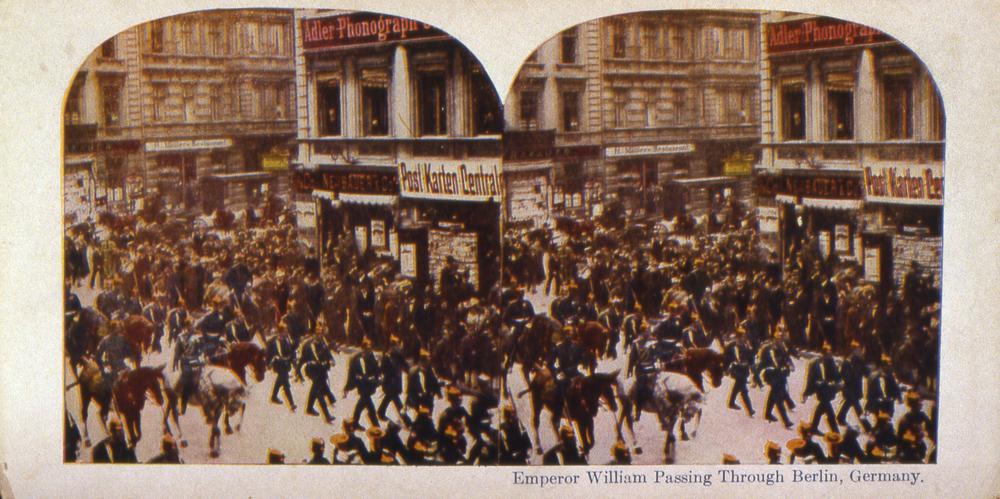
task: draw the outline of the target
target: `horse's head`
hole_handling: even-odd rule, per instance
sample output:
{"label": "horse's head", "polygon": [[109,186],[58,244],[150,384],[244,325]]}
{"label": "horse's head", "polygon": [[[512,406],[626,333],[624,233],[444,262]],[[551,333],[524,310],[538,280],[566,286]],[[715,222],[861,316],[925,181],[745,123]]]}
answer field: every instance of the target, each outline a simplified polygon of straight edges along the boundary
{"label": "horse's head", "polygon": [[255,381],[259,383],[263,382],[266,371],[266,355],[263,350],[251,344],[253,347],[252,368]]}

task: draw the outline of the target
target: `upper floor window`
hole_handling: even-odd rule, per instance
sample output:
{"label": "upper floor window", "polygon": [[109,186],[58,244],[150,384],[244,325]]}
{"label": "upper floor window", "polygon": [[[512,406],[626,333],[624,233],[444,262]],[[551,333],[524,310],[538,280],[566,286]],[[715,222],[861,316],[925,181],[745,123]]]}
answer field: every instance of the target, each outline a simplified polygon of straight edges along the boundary
{"label": "upper floor window", "polygon": [[168,88],[166,84],[154,84],[152,89],[153,103],[153,122],[163,122],[167,120],[167,108]]}
{"label": "upper floor window", "polygon": [[834,88],[827,91],[827,135],[829,140],[849,140],[854,138],[854,102],[853,91],[849,89],[840,89]]}
{"label": "upper floor window", "polygon": [[386,86],[371,84],[367,84],[362,87],[362,98],[363,130],[365,136],[382,136],[387,135],[389,131],[388,120],[388,91]]}
{"label": "upper floor window", "polygon": [[521,91],[519,97],[520,113],[521,127],[528,130],[539,129],[538,115],[539,105],[538,101],[539,97],[537,91]]}
{"label": "upper floor window", "polygon": [[475,68],[471,74],[472,100],[472,122],[474,135],[493,134],[500,134],[503,128],[502,115],[500,109],[500,101],[493,85],[486,76],[481,68]]}
{"label": "upper floor window", "polygon": [[580,130],[580,92],[574,90],[570,91],[565,91],[561,93],[562,101],[562,118],[563,130],[567,132],[575,132]]}
{"label": "upper floor window", "polygon": [[116,43],[113,37],[103,42],[100,48],[100,54],[101,58],[108,59],[116,59]]}
{"label": "upper floor window", "polygon": [[102,112],[103,122],[105,126],[121,126],[121,92],[122,90],[120,81],[108,81],[101,84],[101,92]]}
{"label": "upper floor window", "polygon": [[162,53],[164,50],[164,22],[161,20],[151,21],[149,25],[149,48],[151,53]]}
{"label": "upper floor window", "polygon": [[781,100],[782,140],[804,140],[806,127],[805,124],[805,94],[802,86],[793,85],[781,87]]}
{"label": "upper floor window", "polygon": [[426,72],[419,74],[417,79],[419,123],[420,135],[448,135],[448,107],[446,77],[445,72]]}
{"label": "upper floor window", "polygon": [[642,53],[644,59],[656,59],[660,57],[659,33],[656,25],[651,23],[643,23],[640,27],[640,44]]}
{"label": "upper floor window", "polygon": [[617,58],[626,58],[627,47],[626,25],[620,22],[615,22],[611,24],[611,47],[612,57]]}
{"label": "upper floor window", "polygon": [[561,37],[561,51],[560,62],[570,64],[577,63],[577,27],[573,27],[562,32]]}
{"label": "upper floor window", "polygon": [[912,79],[907,75],[893,75],[883,77],[883,94],[882,111],[884,126],[884,139],[910,139],[913,135],[913,88]]}
{"label": "upper floor window", "polygon": [[338,81],[320,82],[317,86],[319,117],[319,129],[320,135],[327,136],[341,136],[341,98],[340,85]]}

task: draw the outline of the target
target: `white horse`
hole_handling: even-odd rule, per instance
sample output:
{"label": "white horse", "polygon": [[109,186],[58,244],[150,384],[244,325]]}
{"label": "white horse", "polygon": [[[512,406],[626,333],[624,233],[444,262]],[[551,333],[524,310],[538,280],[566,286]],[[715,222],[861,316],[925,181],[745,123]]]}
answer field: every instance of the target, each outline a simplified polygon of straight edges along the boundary
{"label": "white horse", "polygon": [[629,433],[634,451],[638,454],[643,451],[638,445],[633,426],[632,410],[656,414],[662,430],[667,434],[664,449],[665,462],[671,462],[676,440],[673,434],[673,429],[679,418],[680,422],[681,439],[685,440],[689,438],[685,428],[685,423],[695,420],[695,428],[691,433],[692,437],[696,435],[701,420],[703,397],[702,393],[688,377],[682,374],[661,371],[657,374],[652,387],[652,395],[644,398],[640,407],[635,407],[639,387],[635,377],[628,377],[623,372],[618,374],[617,383],[618,396],[621,406],[616,429],[618,437],[622,438],[621,426],[624,421]]}
{"label": "white horse", "polygon": [[[238,432],[242,424],[246,403],[247,388],[231,369],[217,366],[204,366],[201,371],[196,388],[189,398],[187,403],[200,406],[206,422],[210,428],[209,448],[211,457],[218,457],[221,446],[221,432],[218,421],[223,418],[227,435],[233,432],[228,415],[239,412],[240,416],[236,428]],[[168,419],[172,416],[182,446],[186,445],[178,418],[178,404],[181,391],[179,370],[165,374],[167,401],[163,417],[164,432],[172,435]]]}

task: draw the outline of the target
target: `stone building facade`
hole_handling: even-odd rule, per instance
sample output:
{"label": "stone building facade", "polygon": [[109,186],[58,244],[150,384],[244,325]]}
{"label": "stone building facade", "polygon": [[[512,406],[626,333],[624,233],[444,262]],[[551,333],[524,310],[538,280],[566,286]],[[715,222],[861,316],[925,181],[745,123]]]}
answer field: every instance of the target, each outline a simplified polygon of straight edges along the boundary
{"label": "stone building facade", "polygon": [[933,281],[939,283],[943,189],[944,117],[942,101],[931,76],[918,57],[890,36],[873,28],[835,19],[793,14],[768,13],[762,26],[762,160],[756,173],[756,191],[762,212],[775,222],[769,226],[772,238],[781,242],[782,252],[812,237],[824,255],[833,254],[862,264],[867,279],[885,284],[898,283],[913,260],[923,263]]}
{"label": "stone building facade", "polygon": [[[67,170],[79,171],[85,163],[96,181],[92,190],[95,205],[134,210],[148,193],[159,190],[169,203],[190,209],[243,208],[248,198],[262,196],[282,186],[289,146],[294,138],[295,110],[292,13],[288,10],[216,10],[181,15],[137,25],[110,38],[88,57],[71,85],[65,107]],[[208,196],[201,195],[203,189],[212,189]],[[262,169],[273,168],[276,174]]]}

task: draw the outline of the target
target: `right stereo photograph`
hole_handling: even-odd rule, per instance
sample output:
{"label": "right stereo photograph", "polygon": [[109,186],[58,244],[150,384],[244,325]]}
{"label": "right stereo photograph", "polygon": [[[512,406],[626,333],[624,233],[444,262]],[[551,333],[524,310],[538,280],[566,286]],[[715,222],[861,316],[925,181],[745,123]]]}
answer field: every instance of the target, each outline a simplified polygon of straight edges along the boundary
{"label": "right stereo photograph", "polygon": [[669,464],[936,463],[941,295],[945,117],[943,103],[933,78],[918,56],[886,32],[844,20],[782,11],[646,11],[597,19],[567,28],[536,48],[523,63],[504,101],[501,285],[503,384],[499,410],[501,453],[531,464]]}

